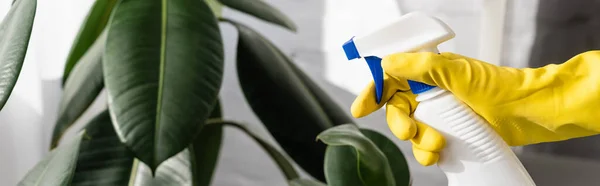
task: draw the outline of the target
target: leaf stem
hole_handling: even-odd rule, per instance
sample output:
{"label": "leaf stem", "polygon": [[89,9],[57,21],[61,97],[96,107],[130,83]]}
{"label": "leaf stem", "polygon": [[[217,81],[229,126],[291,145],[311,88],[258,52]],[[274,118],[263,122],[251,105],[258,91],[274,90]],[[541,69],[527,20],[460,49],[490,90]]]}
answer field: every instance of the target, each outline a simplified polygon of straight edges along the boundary
{"label": "leaf stem", "polygon": [[223,120],[218,118],[212,119],[207,120],[206,125],[227,125],[235,127],[243,131],[252,138],[268,153],[278,166],[288,180],[293,180],[299,178],[299,175],[290,161],[286,156],[266,140],[260,136],[257,133],[250,130],[247,125],[234,121]]}

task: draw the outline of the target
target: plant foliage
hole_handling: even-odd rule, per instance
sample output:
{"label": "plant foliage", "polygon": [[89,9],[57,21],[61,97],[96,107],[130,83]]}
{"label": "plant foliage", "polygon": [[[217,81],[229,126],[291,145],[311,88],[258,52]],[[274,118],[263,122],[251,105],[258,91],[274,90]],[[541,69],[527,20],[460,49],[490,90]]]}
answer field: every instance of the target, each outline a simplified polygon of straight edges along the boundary
{"label": "plant foliage", "polygon": [[21,70],[26,54],[33,25],[37,3],[37,0],[15,0],[13,3],[9,11],[0,24],[0,110],[4,107],[15,85]]}
{"label": "plant foliage", "polygon": [[[405,160],[398,148],[386,137],[372,130],[359,129],[337,103],[268,39],[250,27],[222,16],[222,8],[228,7],[293,32],[297,31],[296,25],[283,13],[261,0],[96,0],[80,27],[64,66],[63,93],[48,155],[26,174],[19,185],[181,185],[204,186],[210,185],[220,152],[225,126],[240,129],[261,146],[280,168],[290,186],[315,186],[332,185],[402,185],[411,183]],[[16,82],[25,57],[35,15],[36,0],[16,0],[0,26],[0,109],[4,106]],[[224,119],[218,94],[222,85],[224,62],[223,42],[219,22],[231,23],[238,31],[236,66],[241,89],[248,104],[278,144],[272,144],[248,125]],[[107,109],[89,121],[74,139],[61,139],[104,89],[108,93]],[[298,168],[308,173],[313,178],[302,178]],[[317,137],[326,144],[316,141]]]}

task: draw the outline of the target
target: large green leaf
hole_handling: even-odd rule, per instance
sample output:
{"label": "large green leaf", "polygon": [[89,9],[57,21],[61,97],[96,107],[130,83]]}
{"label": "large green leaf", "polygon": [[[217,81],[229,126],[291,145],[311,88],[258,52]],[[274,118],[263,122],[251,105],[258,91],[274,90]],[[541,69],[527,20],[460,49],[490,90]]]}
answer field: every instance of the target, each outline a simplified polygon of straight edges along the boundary
{"label": "large green leaf", "polygon": [[62,135],[87,109],[94,101],[101,91],[104,86],[102,59],[106,38],[106,33],[105,31],[80,60],[80,62],[76,64],[71,75],[65,84],[62,98],[59,107],[59,115],[52,135],[51,148],[53,148],[57,146]]}
{"label": "large green leaf", "polygon": [[80,60],[87,52],[90,47],[94,44],[96,40],[101,34],[105,28],[108,23],[111,13],[114,7],[118,0],[96,0],[89,11],[83,23],[80,28],[78,33],[73,43],[69,54],[67,58],[64,70],[63,77],[63,85],[65,84],[72,70],[75,66]]}
{"label": "large green leaf", "polygon": [[[97,116],[87,125],[86,130],[90,140],[82,142],[78,163],[72,185],[126,185],[129,183],[135,183],[135,185],[192,185],[196,186],[209,185],[212,173],[215,167],[220,146],[222,126],[218,125],[212,125],[203,128],[199,136],[194,141],[193,145],[198,153],[194,156],[190,156],[189,150],[185,150],[168,160],[159,167],[155,178],[152,177],[152,172],[143,165],[134,160],[133,154],[119,140],[115,132],[108,112],[103,112]],[[220,118],[221,111],[219,105],[212,112],[211,117]],[[191,176],[192,173],[197,176]]]}
{"label": "large green leaf", "polygon": [[217,99],[217,95],[222,81],[223,65],[223,50],[220,32],[216,19],[205,1],[189,0],[121,0],[113,12],[107,38],[103,64],[105,81],[108,97],[111,116],[116,123],[119,136],[141,161],[148,165],[153,171],[165,160],[180,152],[187,147],[208,116]]}
{"label": "large green leaf", "polygon": [[144,164],[139,163],[139,161],[136,161],[134,172],[133,171],[134,177],[130,180],[132,185],[139,186],[192,186],[192,180],[190,158],[190,154],[188,149],[186,149],[181,152],[165,161],[156,171],[153,178],[152,171]]}
{"label": "large green leaf", "polygon": [[140,186],[164,186],[171,185],[184,186],[188,185],[193,186],[209,186],[211,182],[214,170],[216,166],[221,145],[223,125],[205,125],[201,131],[189,148],[183,151],[166,161],[158,167],[155,177],[152,177],[151,171],[141,164],[136,165],[140,172],[134,172],[137,176],[131,181]]}
{"label": "large green leaf", "polygon": [[339,104],[335,101],[309,77],[299,68],[294,64],[287,60],[288,64],[294,69],[294,71],[319,103],[323,110],[334,125],[339,125],[343,124],[354,123],[354,121],[347,113],[347,112],[340,108]]}
{"label": "large green leaf", "polygon": [[320,132],[334,125],[330,120],[318,101],[295,73],[293,68],[288,63],[289,59],[260,34],[241,24],[229,21],[239,29],[239,39],[237,49],[237,69],[239,81],[245,97],[254,112],[281,146],[300,166],[314,177],[322,181],[324,180],[323,167],[323,162],[326,146],[314,140]]}
{"label": "large green leaf", "polygon": [[[192,180],[193,186],[209,186],[211,182],[214,170],[217,163],[222,141],[223,131],[223,125],[205,125],[189,147],[191,167]],[[221,120],[222,118],[222,110],[219,100],[211,113],[209,121],[214,119]]]}
{"label": "large green leaf", "polygon": [[[87,138],[81,142],[75,173],[71,183],[73,185],[126,185],[130,182],[134,182],[138,185],[192,185],[196,186],[209,185],[212,177],[212,172],[215,167],[219,152],[222,133],[222,125],[209,125],[203,128],[200,134],[194,141],[189,149],[194,149],[195,155],[190,156],[187,150],[170,159],[159,168],[156,178],[152,178],[152,174],[150,170],[142,171],[140,178],[136,179],[130,180],[131,175],[137,175],[137,168],[140,164],[134,164],[134,158],[132,153],[119,140],[115,132],[108,112],[106,111],[96,116],[85,128]],[[220,106],[218,104],[211,114],[211,118],[220,118],[221,112]],[[136,166],[136,170],[131,168]]]}
{"label": "large green leaf", "polygon": [[[339,157],[331,157],[332,149],[327,151],[325,168],[325,172],[328,183],[333,186],[342,185],[355,185],[359,183],[348,183],[345,179],[355,179],[358,177],[363,185],[396,186],[395,178],[387,158],[383,152],[378,148],[376,144],[363,134],[356,125],[347,124],[338,126],[327,130],[318,135],[318,139],[331,146],[350,146],[355,149],[355,153],[351,153],[347,150],[343,150],[343,153],[335,153]],[[351,162],[357,163],[357,169],[347,169],[354,166],[345,165]],[[343,160],[341,157],[347,157]]]}
{"label": "large green leaf", "polygon": [[[325,137],[331,145],[327,149],[325,157],[325,170],[327,177],[327,182],[331,185],[357,186],[370,185],[379,185],[384,183],[376,182],[372,182],[369,175],[389,175],[385,172],[386,166],[379,168],[378,172],[373,172],[374,169],[365,168],[369,160],[378,160],[383,162],[386,158],[392,173],[395,185],[399,186],[410,185],[411,181],[410,174],[406,160],[403,153],[390,139],[378,132],[368,129],[359,129],[353,125],[343,125],[328,130],[322,133],[319,137]],[[376,148],[382,152],[385,158],[380,158],[381,156],[377,150],[370,150],[366,154],[358,148],[366,149],[361,146],[368,146],[365,148]],[[369,163],[372,165],[378,164],[376,163]],[[373,143],[376,147],[372,147]],[[347,163],[349,162],[357,162],[355,163]]]}
{"label": "large green leaf", "polygon": [[[188,185],[199,186],[210,185],[212,170],[207,169],[214,169],[218,153],[214,154],[220,148],[210,148],[220,144],[220,140],[216,140],[214,144],[200,143],[197,138],[194,144],[190,148],[167,160],[157,170],[156,176],[153,178],[150,170],[141,164],[135,166],[140,168],[135,179],[135,185],[152,186],[173,185],[184,186]],[[286,178],[290,181],[299,178],[298,174],[291,163],[286,157],[267,141],[247,126],[233,122],[222,121],[218,119],[206,125],[204,130],[220,129],[224,125],[235,127],[243,131],[256,141],[271,157],[279,167]],[[198,156],[199,152],[208,153],[208,155],[203,156]],[[200,167],[207,166],[199,171],[193,167]],[[197,150],[202,147],[205,150]],[[192,160],[190,164],[190,157]],[[193,157],[196,157],[194,161]],[[205,146],[200,145],[205,144]]]}
{"label": "large green leaf", "polygon": [[297,30],[296,26],[293,21],[292,21],[284,14],[275,8],[266,3],[261,0],[219,0],[222,4],[228,7],[235,9],[253,16],[268,22],[276,24],[289,29],[293,31]]}
{"label": "large green leaf", "polygon": [[74,177],[71,184],[75,186],[108,185],[115,185],[113,186],[127,185],[130,177],[134,159],[132,153],[127,149],[125,145],[120,142],[115,132],[108,112],[104,111],[98,115],[88,123],[85,129],[88,140],[84,140],[81,144],[80,150]]}
{"label": "large green leaf", "polygon": [[392,170],[392,174],[394,175],[396,186],[409,186],[411,183],[411,178],[407,161],[404,155],[400,149],[396,145],[393,141],[388,138],[380,133],[373,130],[367,129],[360,129],[361,133],[371,140],[385,155]]}
{"label": "large green leaf", "polygon": [[[289,58],[285,57],[286,58],[285,62],[292,68],[295,73],[313,95],[329,118],[333,124],[338,125],[343,124],[354,123],[354,121],[347,113],[347,112],[340,108],[338,103],[331,98],[326,92],[305,73],[296,65],[289,60]],[[276,50],[281,56],[285,56],[282,51]],[[276,48],[273,44],[272,46]]]}
{"label": "large green leaf", "polygon": [[219,125],[205,125],[201,131],[189,148],[190,153],[190,157],[192,176],[192,182],[194,186],[209,186],[211,182],[214,170],[215,169],[219,154],[222,140],[223,130],[223,126]]}
{"label": "large green leaf", "polygon": [[[158,168],[154,178],[151,171],[141,164],[135,165],[136,169],[133,175],[137,176],[132,179],[135,185],[144,186],[165,186],[169,185],[186,186],[209,186],[211,182],[214,170],[217,163],[222,141],[223,125],[204,125],[200,132],[189,147],[175,156],[170,158]],[[222,116],[222,108],[218,100],[210,115],[209,120],[221,120]]]}
{"label": "large green leaf", "polygon": [[15,85],[21,70],[28,46],[34,20],[37,4],[36,0],[18,0],[13,2],[12,6],[9,11],[0,24],[0,110],[4,107]]}
{"label": "large green leaf", "polygon": [[328,146],[325,155],[325,161],[324,166],[325,174],[327,179],[327,183],[331,186],[369,186],[364,184],[360,177],[358,169],[357,158],[356,150],[350,146]]}
{"label": "large green leaf", "polygon": [[59,185],[68,185],[71,181],[73,177],[77,162],[77,157],[79,153],[80,145],[85,132],[81,132],[75,139],[67,144],[59,147],[52,151],[41,161],[36,164],[25,176],[18,185],[20,186]]}

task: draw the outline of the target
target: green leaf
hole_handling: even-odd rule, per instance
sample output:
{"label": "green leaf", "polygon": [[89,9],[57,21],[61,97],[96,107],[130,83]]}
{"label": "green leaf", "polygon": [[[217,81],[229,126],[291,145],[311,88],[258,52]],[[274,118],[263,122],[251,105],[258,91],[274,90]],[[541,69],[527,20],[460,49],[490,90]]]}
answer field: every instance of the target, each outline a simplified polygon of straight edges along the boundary
{"label": "green leaf", "polygon": [[120,142],[113,127],[108,111],[104,111],[98,115],[88,123],[85,129],[87,135],[91,139],[82,141],[77,162],[77,167],[72,182],[72,186],[106,185],[127,185],[130,177],[134,158],[132,153],[127,149],[125,145]]}
{"label": "green leaf", "polygon": [[152,172],[145,165],[141,164],[136,165],[137,169],[134,173],[135,177],[131,181],[140,186],[163,186],[172,185],[183,186],[187,185],[200,186],[209,186],[212,179],[213,172],[216,166],[221,145],[223,125],[205,125],[201,131],[189,148],[170,158],[158,167],[155,177],[152,177]]}
{"label": "green leaf", "polygon": [[357,161],[358,163],[357,157],[356,150],[350,146],[328,146],[325,155],[325,160],[324,167],[327,183],[331,186],[369,186],[364,184],[360,177],[358,166]]}
{"label": "green leaf", "polygon": [[[352,179],[353,177],[359,177],[362,184],[367,185],[393,186],[396,185],[394,176],[388,160],[383,152],[378,148],[376,144],[363,134],[356,125],[346,124],[329,129],[318,135],[318,139],[331,146],[350,146],[354,149],[356,154],[353,154],[354,160],[351,158],[347,159],[343,159],[336,157],[332,157],[329,153],[334,149],[328,149],[326,157],[325,172],[328,184],[333,186],[342,185],[349,185],[344,179]],[[353,167],[348,165],[350,162],[357,162],[357,169],[347,169]],[[350,157],[345,155],[350,155],[346,149],[343,153],[335,153],[338,155],[342,155],[342,157]],[[356,174],[358,171],[358,176]]]}
{"label": "green leaf", "polygon": [[385,136],[378,132],[368,129],[360,129],[361,133],[371,140],[372,142],[376,144],[379,149],[384,153],[392,170],[392,174],[394,175],[396,186],[407,186],[411,185],[411,179],[408,164],[404,155],[401,150],[397,147],[395,143]]}
{"label": "green leaf", "polygon": [[[211,182],[214,170],[217,163],[222,141],[223,131],[223,125],[205,125],[189,147],[191,167],[192,181],[194,186],[209,186]],[[217,104],[214,108],[209,118],[221,120],[222,116],[222,112],[220,102],[217,102]]]}
{"label": "green leaf", "polygon": [[303,179],[295,179],[291,181],[290,181],[289,185],[292,186],[326,186],[326,184],[320,182],[315,180]]}
{"label": "green leaf", "polygon": [[203,127],[200,133],[196,138],[193,144],[188,148],[190,152],[190,156],[192,175],[193,175],[192,180],[195,186],[209,186],[212,179],[212,177],[218,158],[220,150],[223,132],[223,126],[217,125],[207,125]]}
{"label": "green leaf", "polygon": [[322,181],[324,180],[323,167],[323,162],[326,146],[314,140],[320,132],[334,125],[330,120],[319,102],[296,74],[289,64],[289,59],[261,35],[249,28],[233,21],[228,21],[238,28],[239,38],[237,49],[237,69],[239,81],[245,97],[254,112],[277,141],[290,157],[312,176]]}
{"label": "green leaf", "polygon": [[63,96],[59,105],[59,115],[52,135],[51,148],[55,148],[58,144],[60,139],[65,131],[81,116],[94,101],[101,91],[104,86],[102,59],[106,38],[106,34],[105,31],[91,47],[75,66],[71,75],[68,79],[64,86]]}
{"label": "green leaf", "polygon": [[[192,177],[189,173],[194,172],[193,164],[190,164],[190,160],[194,160],[186,150],[168,160],[158,168],[156,179],[152,178],[152,174],[149,169],[137,168],[143,164],[135,163],[133,155],[119,140],[115,132],[108,112],[103,112],[97,116],[90,122],[86,128],[87,133],[91,140],[82,142],[76,173],[72,183],[74,185],[126,185],[130,182],[139,185],[191,185],[192,179],[196,180],[194,186],[208,185],[212,176],[212,172],[216,164],[218,152],[220,147],[221,133],[217,133],[209,128],[218,130],[223,126],[211,125],[204,128],[198,138],[194,140],[193,146],[204,150],[198,150],[195,152],[204,152],[196,155],[197,168],[201,171],[196,171],[196,177]],[[211,117],[220,118],[220,107],[216,106]],[[215,136],[220,137],[215,140]],[[211,135],[203,135],[207,133]],[[129,179],[133,175],[133,179]]]}
{"label": "green leaf", "polygon": [[343,124],[354,123],[354,120],[348,115],[346,111],[342,110],[337,102],[335,101],[309,77],[299,68],[288,60],[286,60],[291,67],[311,93],[314,97],[319,103],[323,110],[334,125],[339,125]]}
{"label": "green leaf", "polygon": [[297,30],[296,26],[293,21],[292,21],[284,14],[275,8],[266,3],[261,0],[219,0],[222,4],[226,6],[240,11],[246,13],[255,17],[263,20],[286,28],[292,31],[296,32]]}
{"label": "green leaf", "polygon": [[[183,185],[193,185],[195,186],[210,185],[210,177],[212,174],[204,174],[200,175],[201,171],[194,173],[194,166],[201,167],[198,163],[203,162],[207,165],[204,169],[206,172],[209,168],[214,169],[214,164],[217,160],[217,155],[207,155],[203,156],[211,158],[196,158],[195,162],[190,164],[190,155],[201,151],[197,150],[200,144],[196,144],[188,151],[187,149],[163,163],[157,170],[156,176],[153,178],[149,169],[142,164],[135,166],[139,168],[139,172],[137,172],[137,177],[133,178],[135,181],[135,185],[144,186]],[[293,166],[286,157],[269,143],[246,126],[238,123],[217,120],[204,126],[207,128],[217,129],[225,125],[235,127],[241,130],[247,134],[252,138],[270,155],[280,168],[288,180],[296,179],[299,177]],[[204,150],[203,152],[215,153],[210,150]],[[204,149],[208,148],[205,145]],[[217,151],[219,149],[212,149]]]}
{"label": "green leaf", "polygon": [[96,0],[89,11],[83,23],[80,28],[75,40],[74,41],[70,51],[67,58],[63,75],[63,85],[65,84],[72,70],[75,66],[80,60],[87,52],[90,47],[94,44],[96,40],[101,34],[105,28],[108,23],[111,13],[114,7],[118,0]]}
{"label": "green leaf", "polygon": [[285,155],[280,152],[273,146],[256,132],[253,131],[249,126],[233,122],[224,121],[222,122],[209,123],[208,125],[219,125],[223,124],[235,127],[243,131],[257,142],[270,156],[274,160],[288,180],[292,180],[299,177],[297,172],[293,166],[285,156]]}
{"label": "green leaf", "polygon": [[30,38],[35,15],[37,2],[34,0],[18,0],[13,2],[12,6],[9,11],[0,24],[0,110],[4,107],[15,85],[21,70],[26,54]]}
{"label": "green leaf", "polygon": [[[365,155],[357,156],[357,150],[352,146],[343,145],[339,146],[331,146],[327,147],[325,169],[328,183],[331,185],[357,186],[370,185],[361,179],[365,176],[358,174],[362,172],[358,167],[359,163],[347,163],[350,162],[358,162],[359,157],[364,158]],[[403,154],[397,146],[389,139],[385,136],[375,131],[368,129],[360,129],[360,133],[369,139],[384,154],[387,159],[396,184],[398,186],[407,186],[411,184],[411,180],[408,165]],[[348,129],[329,129],[348,134],[342,137],[338,136],[339,140],[351,140],[347,138],[363,137],[356,133],[356,127],[351,126],[339,126],[350,128]]]}
{"label": "green leaf", "polygon": [[111,116],[116,123],[118,133],[127,146],[132,150],[138,159],[148,165],[153,171],[164,161],[186,148],[209,115],[215,103],[222,80],[223,66],[223,49],[220,32],[216,19],[205,1],[132,0],[122,0],[115,9],[110,22],[103,64],[105,81],[108,97]]}
{"label": "green leaf", "polygon": [[144,164],[138,163],[139,161],[136,160],[135,168],[133,173],[135,176],[131,178],[130,182],[135,184],[131,184],[129,185],[142,186],[191,186],[192,184],[191,165],[189,160],[190,158],[188,148],[178,154],[170,158],[160,165],[156,172],[154,178],[151,170]]}
{"label": "green leaf", "polygon": [[[354,121],[347,113],[347,112],[340,108],[338,103],[331,98],[324,90],[301,70],[298,66],[291,62],[290,58],[284,57],[286,58],[285,62],[291,67],[298,77],[304,84],[321,106],[326,114],[329,118],[333,124],[338,125],[343,124],[354,123]],[[286,56],[280,50],[276,50],[281,56]],[[273,44],[272,46],[276,48]]]}
{"label": "green leaf", "polygon": [[218,98],[216,102],[216,103],[212,109],[210,114],[208,118],[211,119],[219,119],[223,117],[222,114],[222,107],[221,103]]}
{"label": "green leaf", "polygon": [[[136,185],[178,185],[209,186],[211,182],[213,173],[217,163],[221,145],[223,129],[223,125],[205,125],[189,147],[174,157],[168,160],[158,168],[157,176],[154,179],[150,171],[142,168],[140,172],[136,174],[141,178],[136,180]],[[209,118],[221,120],[222,115],[222,108],[218,100],[211,113]]]}
{"label": "green leaf", "polygon": [[81,132],[75,139],[67,144],[59,147],[52,151],[41,161],[36,164],[33,169],[30,170],[18,185],[21,186],[55,185],[69,185],[72,179],[77,162],[77,158],[81,143],[84,136],[85,132]]}
{"label": "green leaf", "polygon": [[131,180],[137,186],[162,186],[173,185],[184,186],[188,185],[192,186],[206,186],[210,185],[220,149],[222,137],[222,126],[214,125],[206,125],[201,131],[189,148],[170,158],[160,165],[156,171],[156,174],[153,178],[151,170],[147,168],[144,164],[140,164],[134,165],[137,169],[132,173],[136,176]]}

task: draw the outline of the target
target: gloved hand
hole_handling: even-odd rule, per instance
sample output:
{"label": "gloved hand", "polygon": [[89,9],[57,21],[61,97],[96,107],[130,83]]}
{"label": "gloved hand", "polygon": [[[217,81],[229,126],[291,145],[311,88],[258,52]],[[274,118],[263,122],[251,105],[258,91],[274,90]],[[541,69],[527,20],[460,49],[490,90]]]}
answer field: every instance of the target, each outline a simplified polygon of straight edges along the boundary
{"label": "gloved hand", "polygon": [[592,51],[580,54],[559,65],[549,65],[539,68],[527,68],[521,69],[497,66],[453,53],[398,53],[386,57],[381,61],[385,73],[384,82],[384,91],[381,103],[377,104],[375,100],[375,87],[373,83],[367,86],[354,102],[351,109],[353,117],[363,117],[386,105],[386,114],[388,126],[395,136],[403,140],[410,140],[413,144],[413,153],[420,164],[427,166],[437,163],[439,152],[444,146],[445,141],[440,133],[425,124],[415,121],[411,116],[418,104],[405,79],[409,79],[440,87],[451,92],[486,120],[497,133],[511,146],[516,146],[563,140],[593,135],[600,133],[600,51]]}

